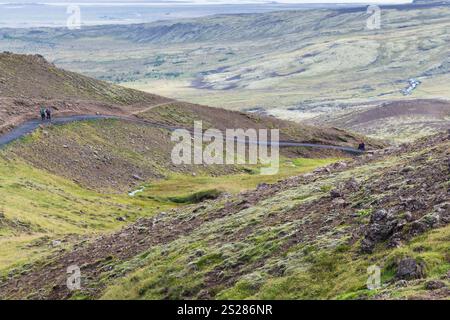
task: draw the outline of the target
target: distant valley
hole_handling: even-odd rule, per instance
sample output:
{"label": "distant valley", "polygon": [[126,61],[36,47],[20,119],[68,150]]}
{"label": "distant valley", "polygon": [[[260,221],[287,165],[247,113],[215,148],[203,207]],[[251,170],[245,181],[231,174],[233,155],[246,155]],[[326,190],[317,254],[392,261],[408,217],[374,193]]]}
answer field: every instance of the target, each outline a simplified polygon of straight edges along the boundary
{"label": "distant valley", "polygon": [[[301,121],[356,106],[364,107],[378,102],[409,99],[450,99],[448,84],[450,69],[450,6],[443,2],[382,7],[380,29],[370,30],[366,26],[369,16],[366,7],[226,15],[218,15],[200,18],[163,21],[144,24],[84,27],[80,30],[38,28],[34,29],[0,29],[0,49],[16,52],[39,52],[58,66],[129,87],[195,103],[236,110],[255,111],[285,119]],[[411,78],[421,83],[405,96]],[[93,48],[102,47],[101,51]]]}

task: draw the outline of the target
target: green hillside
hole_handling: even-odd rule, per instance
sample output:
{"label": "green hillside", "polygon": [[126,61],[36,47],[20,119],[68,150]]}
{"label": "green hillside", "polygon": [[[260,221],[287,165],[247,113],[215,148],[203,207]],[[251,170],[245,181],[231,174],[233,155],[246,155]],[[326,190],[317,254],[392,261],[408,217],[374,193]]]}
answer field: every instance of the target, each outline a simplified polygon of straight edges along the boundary
{"label": "green hillside", "polygon": [[[5,276],[0,296],[6,298],[141,299],[317,299],[321,298],[348,299],[448,298],[450,262],[448,258],[449,241],[448,179],[449,135],[439,135],[408,145],[378,153],[374,156],[330,165],[326,168],[268,185],[261,185],[254,190],[160,213],[148,219],[143,218],[115,233],[79,242],[75,250],[61,248],[41,262],[21,266]],[[149,210],[147,193],[133,200],[103,197],[100,210],[106,205],[124,204],[120,216],[144,205],[141,217]],[[70,293],[65,286],[65,268],[70,264],[82,265],[83,289]],[[382,269],[382,286],[376,290],[367,290],[367,268],[374,265]],[[105,218],[104,227],[115,223],[112,211],[106,216],[95,214],[96,223]],[[64,182],[64,190],[77,188]],[[11,213],[7,210],[6,221],[11,221]],[[33,186],[42,190],[44,184]],[[20,180],[20,174],[13,177]]]}

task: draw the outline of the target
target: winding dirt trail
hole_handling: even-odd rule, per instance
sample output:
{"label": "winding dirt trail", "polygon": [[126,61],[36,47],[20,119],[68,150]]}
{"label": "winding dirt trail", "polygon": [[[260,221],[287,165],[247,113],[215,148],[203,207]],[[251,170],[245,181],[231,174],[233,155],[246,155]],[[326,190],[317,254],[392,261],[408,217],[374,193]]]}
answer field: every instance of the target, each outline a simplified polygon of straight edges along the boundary
{"label": "winding dirt trail", "polygon": [[[32,132],[41,126],[50,124],[57,125],[65,124],[79,121],[109,119],[115,119],[133,122],[157,128],[166,129],[172,131],[181,128],[148,121],[127,116],[99,115],[72,115],[74,116],[57,117],[53,118],[51,122],[47,121],[42,121],[37,119],[24,122],[6,134],[0,136],[0,149],[12,142]],[[342,151],[354,154],[361,154],[365,152],[354,148],[331,145],[326,145],[289,141],[282,141],[273,145],[277,145],[280,147],[305,147],[325,149],[330,149]],[[239,143],[248,143],[244,141],[235,140]],[[262,143],[258,141],[258,145],[262,145]],[[268,146],[272,144],[267,141]]]}
{"label": "winding dirt trail", "polygon": [[157,107],[165,106],[168,105],[172,104],[176,102],[175,100],[167,102],[152,105],[149,107],[139,110],[135,111],[130,114],[134,115],[141,114],[151,110]]}

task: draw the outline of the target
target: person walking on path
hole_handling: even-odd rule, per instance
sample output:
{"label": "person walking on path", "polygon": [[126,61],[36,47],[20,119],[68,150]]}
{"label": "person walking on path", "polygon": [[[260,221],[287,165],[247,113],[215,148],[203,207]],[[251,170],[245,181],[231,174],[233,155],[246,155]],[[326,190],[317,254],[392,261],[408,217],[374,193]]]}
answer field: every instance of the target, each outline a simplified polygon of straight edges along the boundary
{"label": "person walking on path", "polygon": [[44,121],[45,121],[46,117],[46,109],[43,107],[41,107],[40,110],[41,120]]}
{"label": "person walking on path", "polygon": [[361,142],[358,147],[358,150],[363,151],[365,151],[366,147],[365,148],[365,143],[363,142]]}
{"label": "person walking on path", "polygon": [[46,119],[50,121],[51,121],[51,110],[50,108],[46,108],[45,112],[46,114]]}

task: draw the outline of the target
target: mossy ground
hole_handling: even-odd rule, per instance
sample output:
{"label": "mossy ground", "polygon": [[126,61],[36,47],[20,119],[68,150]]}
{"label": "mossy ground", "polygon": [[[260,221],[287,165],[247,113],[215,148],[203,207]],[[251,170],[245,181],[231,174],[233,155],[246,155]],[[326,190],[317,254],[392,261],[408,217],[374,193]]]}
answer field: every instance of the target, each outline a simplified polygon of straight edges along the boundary
{"label": "mossy ground", "polygon": [[[272,182],[296,173],[307,171],[336,160],[337,159],[296,159],[297,165],[292,165],[286,159],[278,176],[262,176],[250,170],[248,174],[244,174],[215,177],[205,175],[196,177],[184,174],[173,174],[166,180],[160,180],[147,184],[144,192],[132,198],[126,194],[101,193],[82,187],[74,182],[34,167],[8,151],[1,151],[0,156],[0,212],[4,215],[0,216],[0,276],[4,276],[12,270],[16,271],[63,248],[67,248],[74,243],[95,234],[113,231],[141,217],[148,217],[157,213],[192,201],[177,201],[181,199],[190,199],[195,195],[215,188],[219,192],[230,192],[235,193],[252,188],[262,182]],[[26,144],[38,139],[42,132],[37,132],[18,143]],[[55,246],[51,245],[54,240],[63,242]]]}
{"label": "mossy ground", "polygon": [[156,212],[173,206],[173,205],[152,200],[144,200],[130,197],[126,195],[108,194],[103,194],[83,188],[73,182],[33,167],[29,165],[19,158],[10,156],[3,152],[0,155],[0,211],[3,215],[0,219],[0,276],[9,270],[22,264],[29,263],[45,254],[55,250],[51,246],[52,240],[64,240],[68,235],[77,236],[86,236],[94,233],[110,231],[122,227],[124,223],[117,220],[120,216],[128,221],[132,221],[139,217],[150,216]]}
{"label": "mossy ground", "polygon": [[312,159],[301,158],[293,159],[282,158],[279,172],[274,175],[259,175],[259,167],[248,167],[248,173],[232,174],[215,177],[208,175],[195,176],[186,174],[170,174],[166,179],[143,185],[146,190],[137,196],[141,198],[156,199],[162,200],[175,196],[187,196],[196,192],[215,189],[220,191],[234,194],[257,187],[261,183],[274,183],[285,178],[307,172],[310,172],[319,167],[324,166],[339,160],[338,158]]}
{"label": "mossy ground", "polygon": [[[358,229],[366,224],[378,201],[396,201],[397,197],[391,193],[403,189],[395,187],[393,176],[386,180],[386,172],[394,172],[397,177],[401,177],[396,169],[415,158],[425,161],[436,161],[429,156],[428,150],[395,156],[330,175],[325,178],[280,190],[254,205],[241,208],[215,219],[211,218],[223,204],[207,203],[199,208],[178,213],[182,219],[203,217],[207,221],[188,235],[184,235],[171,242],[155,246],[144,253],[116,266],[114,270],[106,274],[103,280],[107,287],[103,294],[102,299],[178,299],[191,298],[242,299],[391,299],[430,296],[430,291],[425,289],[425,281],[445,278],[450,269],[449,242],[450,226],[429,231],[396,248],[391,248],[381,242],[372,254],[363,254],[360,249],[360,241],[353,238]],[[347,209],[331,203],[329,196],[330,186],[335,187],[351,177],[364,184],[363,190],[371,184],[393,183],[375,194],[353,193],[346,198],[350,203]],[[426,266],[426,278],[409,282],[406,287],[399,286],[395,278],[396,270],[395,262],[404,257],[412,257]],[[368,267],[376,265],[381,268],[381,288],[374,290],[367,289]],[[129,275],[113,281],[109,281],[110,275],[121,274],[121,270],[128,270]]]}
{"label": "mossy ground", "polygon": [[[399,200],[417,197],[423,202],[423,209],[412,212],[423,217],[432,211],[436,204],[442,204],[443,191],[448,185],[445,175],[448,156],[448,141],[437,137],[435,142],[424,141],[417,147],[405,147],[387,154],[367,156],[330,166],[313,174],[284,179],[332,162],[338,159],[282,159],[279,175],[266,177],[254,173],[259,168],[247,168],[249,173],[216,176],[172,174],[165,180],[142,184],[144,190],[133,197],[123,194],[105,194],[86,189],[75,183],[31,166],[12,153],[2,151],[0,161],[0,203],[4,216],[1,220],[2,252],[1,275],[6,278],[11,271],[17,279],[27,278],[35,285],[17,290],[16,284],[10,286],[5,297],[20,297],[26,291],[30,297],[44,289],[47,294],[67,298],[142,299],[333,299],[400,298],[431,294],[425,288],[424,280],[444,279],[450,268],[448,249],[449,226],[433,230],[405,241],[401,247],[392,249],[386,242],[377,243],[373,254],[362,254],[360,243],[372,215],[377,209],[399,207]],[[89,290],[69,294],[52,283],[43,283],[43,279],[61,279],[65,277],[65,266],[74,259],[83,266]],[[425,264],[426,279],[408,283],[406,287],[399,287],[394,280],[397,259],[408,256]],[[377,265],[382,269],[382,287],[377,290],[367,290],[368,266]],[[231,193],[223,197],[188,206],[199,198],[217,196],[217,192]],[[104,234],[134,221],[140,217],[152,217],[140,220],[108,236]],[[345,193],[336,199],[331,192],[336,189]],[[249,191],[262,182],[274,184]],[[98,241],[89,241],[99,234],[103,235]],[[63,240],[56,247],[52,240]],[[418,193],[419,188],[430,191]],[[70,250],[76,243],[78,250]],[[356,183],[356,188],[345,186]],[[127,221],[117,221],[122,216]]]}

